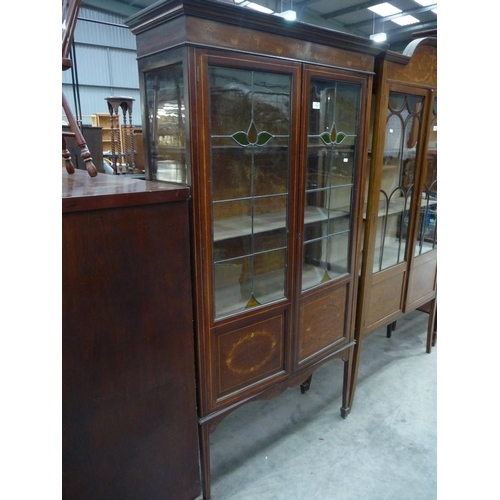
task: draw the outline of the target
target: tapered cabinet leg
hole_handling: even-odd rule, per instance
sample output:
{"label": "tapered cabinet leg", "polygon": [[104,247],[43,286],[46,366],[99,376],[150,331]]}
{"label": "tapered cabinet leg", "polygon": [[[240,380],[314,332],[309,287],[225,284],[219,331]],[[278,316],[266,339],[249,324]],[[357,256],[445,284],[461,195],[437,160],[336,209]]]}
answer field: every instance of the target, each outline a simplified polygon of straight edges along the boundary
{"label": "tapered cabinet leg", "polygon": [[427,335],[426,352],[431,354],[432,347],[435,346],[437,337],[437,299],[434,299],[432,302],[429,313]]}
{"label": "tapered cabinet leg", "polygon": [[353,358],[354,348],[350,347],[346,355],[343,359],[344,363],[344,369],[343,388],[342,401],[341,414],[342,418],[346,418],[349,414],[351,409],[351,404],[352,400],[351,396],[352,386],[353,364]]}
{"label": "tapered cabinet leg", "polygon": [[301,393],[304,394],[310,389],[311,382],[312,380],[312,373],[300,386]]}
{"label": "tapered cabinet leg", "polygon": [[[362,343],[362,339],[360,336],[356,341],[356,342],[352,349],[351,373],[348,379],[349,388],[347,392],[347,396],[348,398],[346,407],[350,409],[352,408],[357,382],[360,361],[361,355]],[[346,382],[346,375],[344,370],[344,385]]]}
{"label": "tapered cabinet leg", "polygon": [[209,424],[199,424],[200,448],[201,471],[202,479],[203,496],[203,500],[210,500],[211,496],[210,462],[210,429]]}
{"label": "tapered cabinet leg", "polygon": [[395,321],[386,326],[388,327],[387,328],[386,333],[387,338],[391,338],[393,330],[394,332],[396,328],[397,321]]}

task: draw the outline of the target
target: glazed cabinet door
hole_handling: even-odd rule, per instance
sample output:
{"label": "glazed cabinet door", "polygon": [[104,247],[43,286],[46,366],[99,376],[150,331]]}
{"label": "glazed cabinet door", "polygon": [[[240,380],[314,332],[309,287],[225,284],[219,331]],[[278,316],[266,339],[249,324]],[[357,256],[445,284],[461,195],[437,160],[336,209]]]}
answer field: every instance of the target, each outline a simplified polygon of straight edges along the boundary
{"label": "glazed cabinet door", "polygon": [[377,182],[370,186],[374,200],[379,200],[370,210],[375,210],[375,235],[373,239],[372,268],[370,302],[366,320],[366,327],[372,329],[389,321],[391,317],[403,311],[409,267],[411,261],[414,242],[413,236],[415,220],[414,213],[419,211],[428,201],[420,199],[418,182],[422,158],[426,118],[427,92],[421,89],[391,84],[386,101],[386,115],[378,117],[380,133],[374,139],[382,142],[383,151],[381,165],[374,159],[371,168],[378,169]]}
{"label": "glazed cabinet door", "polygon": [[431,107],[429,115],[430,116],[425,147],[422,155],[420,188],[418,196],[418,201],[412,264],[409,278],[406,304],[406,308],[411,309],[417,307],[431,299],[435,292],[436,286],[437,260],[437,97],[428,100]]}
{"label": "glazed cabinet door", "polygon": [[295,173],[297,116],[298,64],[270,63],[267,59],[240,55],[232,57],[200,51],[196,58],[197,72],[200,76],[195,98],[198,114],[198,169],[193,172],[196,195],[193,200],[195,207],[195,239],[204,259],[199,269],[198,288],[203,291],[203,308],[198,316],[198,331],[202,338],[201,352],[202,380],[207,386],[203,408],[205,412],[224,406],[242,397],[242,393],[252,394],[286,376],[290,368],[289,348],[292,284],[294,280],[293,223]]}
{"label": "glazed cabinet door", "polygon": [[302,365],[343,347],[351,338],[351,321],[353,295],[357,278],[356,244],[358,239],[359,185],[364,160],[365,128],[364,123],[367,82],[364,77],[358,77],[331,70],[321,70],[305,67],[303,81],[304,86],[302,108],[304,113],[302,141],[303,155],[301,191],[302,207],[300,214],[300,281],[298,285],[299,306],[298,311],[298,339],[296,351],[296,363]]}

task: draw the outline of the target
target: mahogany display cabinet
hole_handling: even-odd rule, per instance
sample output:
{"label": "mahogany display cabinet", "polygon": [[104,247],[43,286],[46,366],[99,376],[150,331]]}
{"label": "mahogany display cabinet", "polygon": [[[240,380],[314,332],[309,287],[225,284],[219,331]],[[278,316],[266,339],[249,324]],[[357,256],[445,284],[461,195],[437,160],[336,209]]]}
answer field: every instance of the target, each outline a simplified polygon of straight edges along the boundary
{"label": "mahogany display cabinet", "polygon": [[183,183],[192,187],[190,230],[191,236],[198,390],[198,410],[205,499],[210,497],[210,463],[209,434],[229,412],[252,400],[276,395],[290,386],[307,390],[313,371],[328,359],[344,359],[342,416],[347,416],[354,340],[354,317],[359,271],[359,248],[362,223],[361,193],[364,182],[375,55],[383,50],[369,40],[272,16],[216,1],[175,0],[158,2],[125,21],[136,36],[141,95],[147,179]]}
{"label": "mahogany display cabinet", "polygon": [[156,183],[123,176],[100,174],[92,179],[85,170],[76,170],[71,176],[62,168],[62,498],[74,500],[144,499],[153,500],[191,500],[202,497],[202,489],[197,420],[189,236],[189,188],[165,183]]}
{"label": "mahogany display cabinet", "polygon": [[365,225],[362,262],[357,309],[354,357],[354,373],[351,379],[350,405],[353,401],[363,342],[366,335],[387,324],[389,337],[397,320],[409,312],[421,308],[429,312],[427,352],[431,352],[431,347],[435,324],[437,267],[437,40],[433,37],[414,39],[401,54],[387,51],[377,56],[372,120],[367,181],[367,201],[364,212]]}

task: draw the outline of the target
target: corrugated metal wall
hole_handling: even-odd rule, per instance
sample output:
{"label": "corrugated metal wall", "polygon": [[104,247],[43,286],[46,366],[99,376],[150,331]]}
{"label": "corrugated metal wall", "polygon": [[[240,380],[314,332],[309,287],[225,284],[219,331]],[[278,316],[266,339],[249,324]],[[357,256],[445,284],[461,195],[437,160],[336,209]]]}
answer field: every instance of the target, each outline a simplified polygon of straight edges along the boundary
{"label": "corrugated metal wall", "polygon": [[[135,37],[124,23],[124,17],[81,7],[74,35],[74,46],[75,56],[73,60],[75,71],[75,80],[78,84],[82,124],[91,124],[91,115],[98,113],[109,113],[105,97],[116,96],[125,96],[134,98],[132,120],[134,125],[140,127],[141,123],[140,99]],[[75,99],[78,95],[74,93],[72,70],[62,71],[62,87],[74,114],[78,115]]]}

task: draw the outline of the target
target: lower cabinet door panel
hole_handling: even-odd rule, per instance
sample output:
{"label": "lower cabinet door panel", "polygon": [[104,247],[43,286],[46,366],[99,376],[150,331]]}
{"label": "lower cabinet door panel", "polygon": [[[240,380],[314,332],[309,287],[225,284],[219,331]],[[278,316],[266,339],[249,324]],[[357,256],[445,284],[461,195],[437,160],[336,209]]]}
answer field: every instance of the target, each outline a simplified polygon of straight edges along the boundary
{"label": "lower cabinet door panel", "polygon": [[345,285],[326,294],[319,294],[309,297],[302,302],[300,313],[300,326],[298,346],[298,362],[301,363],[315,354],[348,338],[347,332],[346,317],[347,295],[348,285]]}
{"label": "lower cabinet door panel", "polygon": [[433,258],[429,258],[429,254],[416,258],[410,276],[407,300],[407,308],[412,309],[411,304],[415,303],[426,296],[432,293],[435,289],[435,281],[437,265],[437,260],[434,252]]}
{"label": "lower cabinet door panel", "polygon": [[404,278],[406,272],[402,271],[401,273],[391,275],[386,279],[372,283],[369,307],[366,322],[366,329],[374,329],[378,322],[383,320],[389,316],[401,310],[402,304]]}
{"label": "lower cabinet door panel", "polygon": [[214,391],[218,403],[235,393],[251,386],[254,390],[260,390],[263,386],[258,382],[268,382],[276,377],[285,373],[285,345],[286,313],[283,311],[274,315],[241,327],[223,331],[212,330],[214,359],[213,370],[213,377]]}

